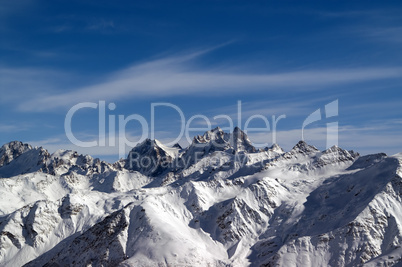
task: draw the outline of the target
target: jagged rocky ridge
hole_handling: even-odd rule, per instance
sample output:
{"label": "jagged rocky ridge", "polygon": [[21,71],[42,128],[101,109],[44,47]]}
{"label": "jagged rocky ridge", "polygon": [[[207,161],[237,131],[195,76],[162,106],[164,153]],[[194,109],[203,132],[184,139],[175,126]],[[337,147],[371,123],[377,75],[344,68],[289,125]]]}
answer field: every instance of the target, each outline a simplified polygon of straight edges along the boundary
{"label": "jagged rocky ridge", "polygon": [[0,266],[173,266],[177,265],[194,266],[398,266],[402,257],[402,188],[401,169],[402,155],[388,156],[381,154],[362,156],[335,146],[323,151],[301,141],[286,153],[277,145],[263,149],[256,149],[244,133],[237,127],[230,135],[217,128],[195,137],[191,145],[184,149],[179,146],[167,147],[156,140],[146,140],[132,149],[136,162],[149,161],[149,165],[134,165],[131,158],[111,164],[71,151],[60,150],[50,155],[44,148],[35,148],[20,142],[12,142],[0,147]]}

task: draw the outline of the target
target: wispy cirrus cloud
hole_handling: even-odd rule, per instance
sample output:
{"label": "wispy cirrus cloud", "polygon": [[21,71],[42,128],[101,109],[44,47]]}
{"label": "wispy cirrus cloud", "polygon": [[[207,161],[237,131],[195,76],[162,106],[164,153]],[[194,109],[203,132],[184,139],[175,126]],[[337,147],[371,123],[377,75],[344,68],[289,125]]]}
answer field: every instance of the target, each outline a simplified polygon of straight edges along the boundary
{"label": "wispy cirrus cloud", "polygon": [[85,28],[88,30],[99,30],[111,28],[115,28],[115,24],[113,20],[99,19],[101,20],[94,21],[88,24],[89,25]]}
{"label": "wispy cirrus cloud", "polygon": [[374,27],[357,29],[356,31],[360,32],[363,35],[373,40],[384,42],[401,43],[402,43],[402,26],[393,26],[391,27]]}
{"label": "wispy cirrus cloud", "polygon": [[13,133],[15,132],[24,131],[28,129],[28,127],[26,125],[22,126],[6,124],[0,124],[0,132],[9,132]]}
{"label": "wispy cirrus cloud", "polygon": [[21,101],[17,108],[21,111],[45,111],[58,108],[66,108],[83,101],[96,101],[100,100],[113,101],[130,98],[146,98],[146,97],[202,94],[243,93],[245,89],[249,92],[284,90],[285,91],[311,91],[318,90],[323,87],[344,84],[348,84],[401,77],[402,67],[347,68],[343,69],[312,69],[297,71],[252,74],[246,69],[242,70],[226,68],[218,68],[210,69],[199,67],[194,62],[197,58],[211,51],[207,50],[188,54],[171,56],[135,64],[125,69],[106,75],[106,78],[87,86],[68,88],[64,87],[54,75],[54,71],[42,71],[37,74],[35,70],[26,69],[22,70],[2,68],[0,74],[5,78],[2,82],[5,89],[12,91],[17,90],[21,92],[31,91],[35,88],[41,88],[44,93],[40,95],[34,95],[29,100]]}
{"label": "wispy cirrus cloud", "polygon": [[23,12],[21,11],[26,11],[33,3],[34,5],[34,1],[30,0],[13,1],[7,0],[5,0],[0,2],[0,17],[3,18],[5,17],[12,16],[16,13]]}
{"label": "wispy cirrus cloud", "polygon": [[100,18],[102,19],[88,18],[82,18],[75,16],[70,16],[66,18],[67,22],[60,23],[49,27],[44,30],[48,31],[61,34],[62,33],[72,31],[78,32],[87,31],[96,31],[100,32],[108,30],[116,30],[116,24],[113,20]]}
{"label": "wispy cirrus cloud", "polygon": [[54,70],[33,68],[9,68],[0,66],[0,84],[2,95],[0,102],[6,102],[18,100],[20,103],[27,99],[38,98],[44,97],[48,95],[57,93],[63,83],[72,77],[66,73]]}

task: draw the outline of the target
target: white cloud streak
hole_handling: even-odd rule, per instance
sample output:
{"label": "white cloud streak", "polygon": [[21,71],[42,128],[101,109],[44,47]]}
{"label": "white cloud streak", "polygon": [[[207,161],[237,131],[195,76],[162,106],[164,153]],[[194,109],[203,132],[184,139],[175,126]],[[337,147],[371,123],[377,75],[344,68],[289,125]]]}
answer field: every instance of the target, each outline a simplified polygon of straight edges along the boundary
{"label": "white cloud streak", "polygon": [[19,127],[15,125],[0,124],[0,132],[16,132],[20,131],[25,130],[25,128]]}
{"label": "white cloud streak", "polygon": [[138,64],[132,66],[109,75],[103,80],[88,86],[67,89],[62,87],[54,77],[44,78],[51,76],[41,72],[40,75],[35,75],[35,70],[26,69],[20,71],[16,70],[0,69],[0,73],[6,78],[2,81],[4,89],[9,91],[16,90],[25,95],[25,91],[31,92],[40,88],[46,90],[46,94],[38,95],[26,100],[21,101],[17,108],[21,111],[45,111],[58,108],[67,108],[84,101],[91,101],[96,102],[100,100],[115,101],[123,99],[183,95],[235,93],[284,90],[291,91],[302,90],[306,91],[317,90],[326,86],[364,82],[376,80],[401,77],[402,69],[398,67],[388,68],[370,68],[311,70],[289,72],[258,74],[251,74],[247,71],[214,69],[196,68],[193,61],[198,57],[210,51],[212,49],[185,55],[167,57]]}

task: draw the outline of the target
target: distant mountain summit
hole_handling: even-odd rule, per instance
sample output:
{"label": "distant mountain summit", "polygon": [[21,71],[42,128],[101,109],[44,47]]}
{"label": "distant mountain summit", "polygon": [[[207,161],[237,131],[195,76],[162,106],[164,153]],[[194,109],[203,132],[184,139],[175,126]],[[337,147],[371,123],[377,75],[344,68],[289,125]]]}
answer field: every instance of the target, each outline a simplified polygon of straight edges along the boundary
{"label": "distant mountain summit", "polygon": [[258,151],[252,144],[248,137],[240,128],[236,127],[234,128],[233,132],[229,134],[224,132],[221,128],[217,127],[216,128],[206,132],[202,136],[198,136],[194,137],[193,144],[191,145],[198,146],[201,144],[206,144],[203,147],[209,148],[204,150],[209,152],[218,151],[229,151],[238,153],[241,152],[246,152],[250,153]]}
{"label": "distant mountain summit", "polygon": [[252,144],[248,137],[239,127],[235,127],[232,134],[231,133],[229,141],[235,152],[243,152],[252,153],[257,151],[255,147]]}
{"label": "distant mountain summit", "polygon": [[7,164],[22,154],[33,148],[31,146],[27,144],[22,144],[24,143],[17,141],[13,141],[11,142],[3,145],[0,149],[0,167]]}
{"label": "distant mountain summit", "polygon": [[146,140],[139,144],[130,151],[126,163],[125,168],[136,171],[140,172],[147,175],[155,176],[162,173],[169,168],[172,162],[178,155],[180,148],[175,147],[171,148],[166,147],[157,140],[146,139]]}

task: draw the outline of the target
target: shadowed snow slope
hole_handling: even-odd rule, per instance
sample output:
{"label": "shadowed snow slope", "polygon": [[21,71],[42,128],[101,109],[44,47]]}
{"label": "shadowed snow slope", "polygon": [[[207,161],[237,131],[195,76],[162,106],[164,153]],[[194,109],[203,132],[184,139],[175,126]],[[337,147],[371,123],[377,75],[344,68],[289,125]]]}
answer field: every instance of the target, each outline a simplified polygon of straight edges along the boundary
{"label": "shadowed snow slope", "polygon": [[156,140],[147,140],[133,148],[137,162],[150,160],[150,166],[130,165],[130,158],[111,164],[69,150],[60,150],[50,155],[44,148],[34,148],[20,142],[12,142],[0,148],[0,266],[253,266],[397,266],[402,263],[402,180],[401,153],[390,157],[383,154],[362,156],[352,151],[347,151],[335,146],[323,151],[301,141],[286,153],[277,145],[259,150],[255,149],[245,133],[238,128],[229,134],[217,128],[196,137],[188,148],[167,147]]}

